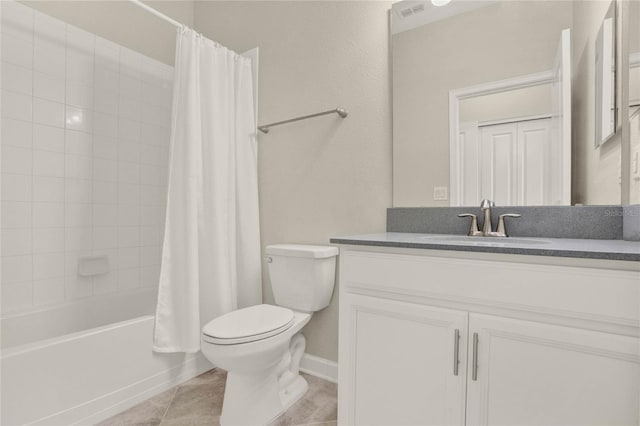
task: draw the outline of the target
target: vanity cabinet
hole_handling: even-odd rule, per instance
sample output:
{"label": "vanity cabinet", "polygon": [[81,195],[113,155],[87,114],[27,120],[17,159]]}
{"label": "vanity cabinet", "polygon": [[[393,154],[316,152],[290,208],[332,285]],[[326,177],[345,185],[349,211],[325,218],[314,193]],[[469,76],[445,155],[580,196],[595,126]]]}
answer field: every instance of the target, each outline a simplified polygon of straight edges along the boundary
{"label": "vanity cabinet", "polygon": [[541,257],[477,253],[445,252],[430,250],[342,246],[340,262],[340,286],[339,424],[344,425],[516,425],[523,424],[638,425],[640,409],[640,344],[638,322],[640,275],[635,264],[624,262],[570,260],[559,262]]}

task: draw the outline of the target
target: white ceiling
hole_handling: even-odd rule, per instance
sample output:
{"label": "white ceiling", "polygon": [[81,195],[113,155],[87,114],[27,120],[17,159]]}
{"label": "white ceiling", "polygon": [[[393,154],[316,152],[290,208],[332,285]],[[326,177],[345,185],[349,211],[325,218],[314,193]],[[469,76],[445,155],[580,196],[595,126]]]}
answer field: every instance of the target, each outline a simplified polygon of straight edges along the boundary
{"label": "white ceiling", "polygon": [[[453,0],[448,4],[444,6],[434,6],[430,0],[424,1],[404,0],[393,3],[391,11],[392,18],[392,34],[404,32],[420,26],[474,10],[496,3],[498,0]],[[406,10],[408,7],[415,10],[424,9],[407,17],[402,16],[401,11]]]}

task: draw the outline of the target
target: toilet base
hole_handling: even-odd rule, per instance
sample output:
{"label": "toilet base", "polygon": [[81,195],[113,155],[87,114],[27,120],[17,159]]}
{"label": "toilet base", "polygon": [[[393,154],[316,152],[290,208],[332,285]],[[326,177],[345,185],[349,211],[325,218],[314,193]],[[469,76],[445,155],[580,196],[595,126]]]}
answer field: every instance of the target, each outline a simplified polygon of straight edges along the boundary
{"label": "toilet base", "polygon": [[289,408],[303,396],[307,391],[309,386],[306,380],[302,376],[298,376],[296,380],[291,383],[288,387],[280,391],[280,397],[283,407],[283,412]]}

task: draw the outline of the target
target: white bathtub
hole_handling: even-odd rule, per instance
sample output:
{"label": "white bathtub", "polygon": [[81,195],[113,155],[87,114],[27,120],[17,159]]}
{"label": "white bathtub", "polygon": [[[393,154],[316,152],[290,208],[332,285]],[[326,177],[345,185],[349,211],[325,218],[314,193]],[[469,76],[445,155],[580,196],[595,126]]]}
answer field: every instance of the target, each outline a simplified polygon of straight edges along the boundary
{"label": "white bathtub", "polygon": [[[111,319],[118,314],[131,313],[130,307],[142,308],[141,300],[151,295],[142,293],[134,294],[106,303],[103,298],[98,304],[79,304],[3,319],[2,327],[4,346],[1,356],[1,385],[0,424],[5,425],[36,424],[49,425],[94,424],[168,388],[210,369],[212,365],[199,354],[157,354],[151,351],[154,316],[148,315],[83,331],[70,332],[74,327],[98,324],[102,320]],[[43,334],[40,327],[46,327],[49,332],[67,333],[59,337],[38,340]],[[5,344],[18,342],[19,346]],[[17,335],[20,331],[28,336]]]}

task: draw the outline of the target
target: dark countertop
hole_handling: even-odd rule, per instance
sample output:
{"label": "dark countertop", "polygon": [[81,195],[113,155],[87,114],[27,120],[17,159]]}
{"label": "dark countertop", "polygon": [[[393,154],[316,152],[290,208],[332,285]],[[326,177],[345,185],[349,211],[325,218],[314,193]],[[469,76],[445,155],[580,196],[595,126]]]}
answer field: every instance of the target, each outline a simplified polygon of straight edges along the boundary
{"label": "dark countertop", "polygon": [[496,253],[560,257],[615,260],[630,261],[640,261],[640,242],[636,241],[589,239],[543,238],[527,238],[511,237],[507,238],[485,237],[467,237],[463,235],[453,235],[431,234],[400,232],[388,232],[384,233],[330,238],[330,242],[334,244],[425,249]]}

